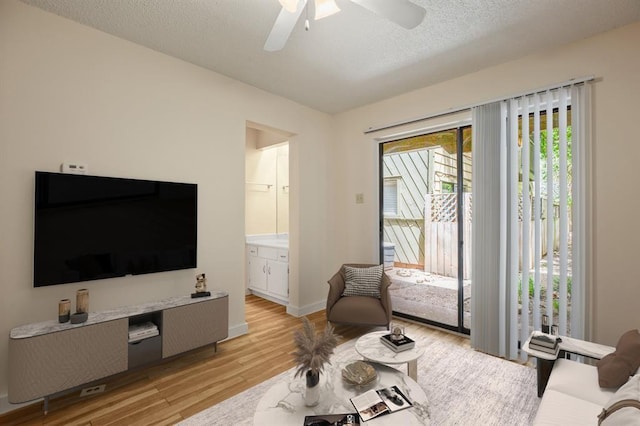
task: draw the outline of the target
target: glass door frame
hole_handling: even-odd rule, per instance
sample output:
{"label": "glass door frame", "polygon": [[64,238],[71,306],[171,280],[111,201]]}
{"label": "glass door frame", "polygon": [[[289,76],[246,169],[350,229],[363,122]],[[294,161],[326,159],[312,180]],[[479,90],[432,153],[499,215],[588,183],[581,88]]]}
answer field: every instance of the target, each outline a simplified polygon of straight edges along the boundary
{"label": "glass door frame", "polygon": [[[470,328],[464,327],[464,243],[463,239],[464,231],[464,171],[463,166],[464,158],[463,154],[464,130],[472,126],[469,124],[452,127],[450,130],[457,130],[456,141],[456,184],[458,189],[456,193],[457,207],[456,205],[458,238],[457,241],[458,277],[457,304],[457,326],[436,321],[404,313],[393,311],[393,315],[440,328],[456,332],[461,334],[470,335]],[[378,143],[378,179],[379,203],[378,207],[379,227],[379,255],[380,263],[383,264],[384,254],[384,215],[383,211],[384,207],[384,177],[383,148],[384,144],[392,141]]]}

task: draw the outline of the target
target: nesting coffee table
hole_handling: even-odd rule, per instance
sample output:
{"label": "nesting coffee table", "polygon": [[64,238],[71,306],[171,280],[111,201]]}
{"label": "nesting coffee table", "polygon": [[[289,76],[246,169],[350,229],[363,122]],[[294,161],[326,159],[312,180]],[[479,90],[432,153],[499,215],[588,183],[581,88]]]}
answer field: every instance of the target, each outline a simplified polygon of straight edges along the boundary
{"label": "nesting coffee table", "polygon": [[387,331],[380,331],[366,334],[360,337],[357,341],[355,347],[357,352],[365,359],[384,364],[392,365],[399,364],[407,364],[407,373],[412,379],[417,381],[417,359],[424,354],[425,349],[416,342],[416,346],[414,348],[400,352],[396,352],[388,348],[380,341],[380,337],[390,332]]}
{"label": "nesting coffee table", "polygon": [[286,426],[302,426],[305,416],[314,415],[353,413],[355,410],[349,399],[370,389],[379,389],[398,385],[399,390],[414,404],[410,408],[374,418],[366,422],[366,426],[390,425],[407,425],[424,426],[430,424],[427,396],[422,388],[411,378],[396,369],[377,363],[371,363],[377,374],[377,378],[371,383],[362,388],[346,384],[342,377],[342,369],[354,360],[350,359],[342,361],[333,361],[320,376],[320,395],[319,404],[313,407],[307,407],[304,403],[304,391],[305,385],[303,377],[294,378],[293,373],[280,380],[264,393],[263,397],[259,400],[253,420],[255,426],[273,425]]}

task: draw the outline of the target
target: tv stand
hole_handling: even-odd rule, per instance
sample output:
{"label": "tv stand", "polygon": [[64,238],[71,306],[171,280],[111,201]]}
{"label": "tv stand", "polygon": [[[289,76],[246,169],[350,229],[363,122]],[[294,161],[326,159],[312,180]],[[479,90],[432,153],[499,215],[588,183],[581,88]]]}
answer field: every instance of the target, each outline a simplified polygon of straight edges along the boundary
{"label": "tv stand", "polygon": [[[44,411],[47,413],[49,396],[119,373],[177,355],[212,343],[217,351],[217,342],[228,337],[228,293],[212,291],[210,297],[194,298],[187,296],[170,298],[160,301],[106,311],[90,313],[87,321],[81,324],[59,323],[55,320],[20,326],[11,330],[9,344],[9,403],[19,403],[44,398]],[[159,335],[136,342],[129,343],[129,325],[150,321],[158,326]]]}

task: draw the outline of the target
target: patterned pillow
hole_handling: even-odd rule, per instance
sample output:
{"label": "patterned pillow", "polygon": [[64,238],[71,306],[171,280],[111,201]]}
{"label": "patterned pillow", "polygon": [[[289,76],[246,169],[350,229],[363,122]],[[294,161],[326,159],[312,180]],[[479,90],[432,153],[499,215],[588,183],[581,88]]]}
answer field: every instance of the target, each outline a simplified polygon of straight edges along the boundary
{"label": "patterned pillow", "polygon": [[342,296],[366,296],[380,298],[380,289],[383,270],[383,265],[376,266],[363,268],[344,266],[346,279],[345,280],[345,289]]}

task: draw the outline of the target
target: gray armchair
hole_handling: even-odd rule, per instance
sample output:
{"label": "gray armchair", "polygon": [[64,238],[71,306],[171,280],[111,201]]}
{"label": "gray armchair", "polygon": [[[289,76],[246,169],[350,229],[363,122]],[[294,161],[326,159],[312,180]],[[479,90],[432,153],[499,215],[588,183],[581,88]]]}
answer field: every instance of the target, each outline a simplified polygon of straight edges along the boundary
{"label": "gray armchair", "polygon": [[352,296],[344,297],[342,296],[345,286],[345,277],[344,266],[349,266],[361,268],[376,266],[371,264],[346,264],[328,281],[330,287],[327,300],[326,315],[329,322],[354,325],[381,326],[389,327],[392,314],[391,300],[389,294],[389,287],[391,282],[388,276],[383,272],[380,291],[381,295],[379,299],[375,297],[361,296]]}

